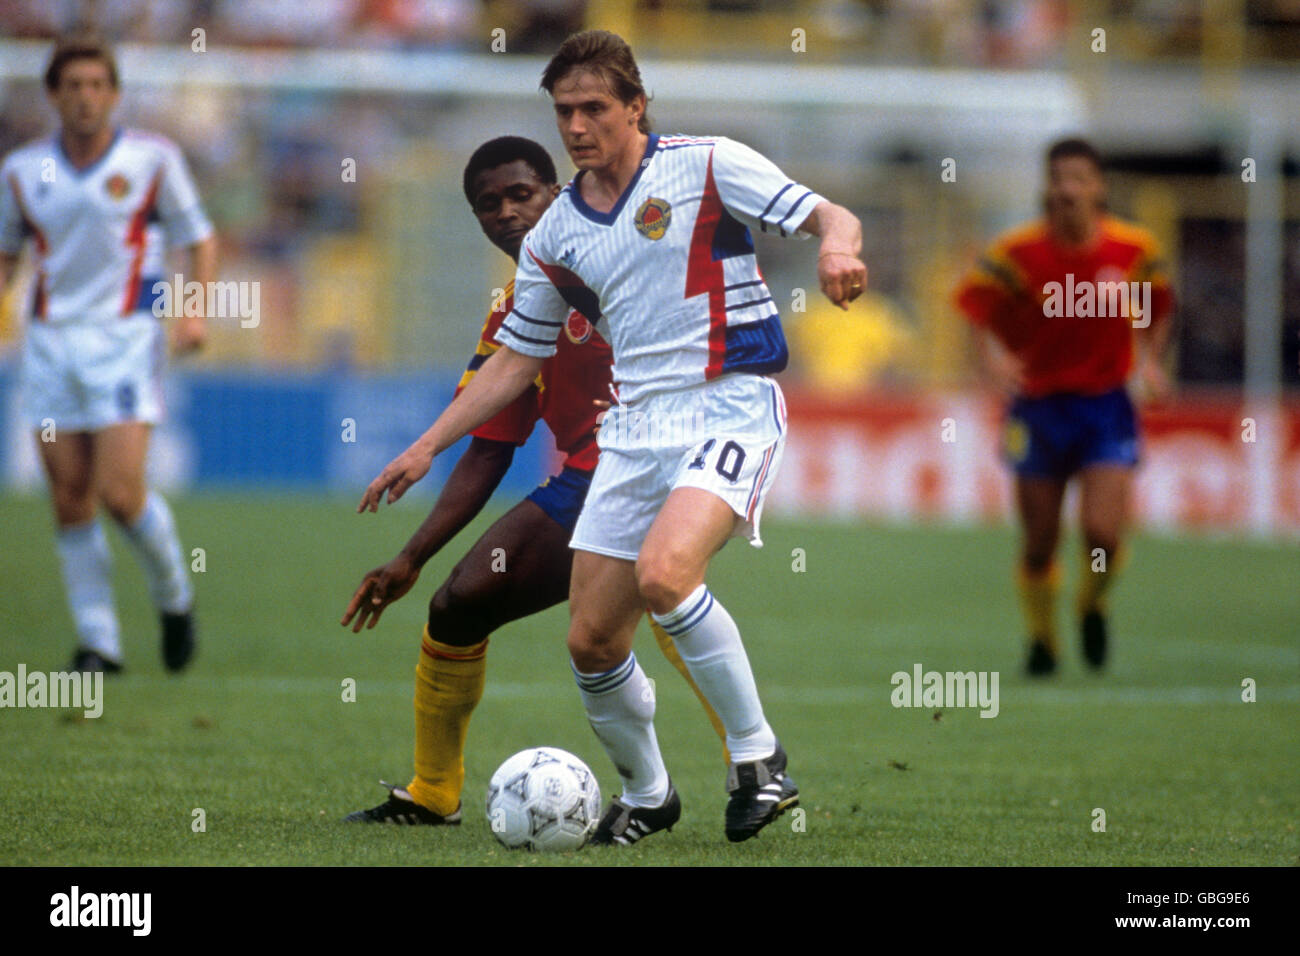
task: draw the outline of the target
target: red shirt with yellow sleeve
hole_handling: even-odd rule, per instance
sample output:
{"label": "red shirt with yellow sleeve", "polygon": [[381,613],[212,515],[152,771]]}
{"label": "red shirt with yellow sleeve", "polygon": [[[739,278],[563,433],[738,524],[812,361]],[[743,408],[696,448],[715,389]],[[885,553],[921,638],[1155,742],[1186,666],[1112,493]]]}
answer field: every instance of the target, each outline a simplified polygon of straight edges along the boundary
{"label": "red shirt with yellow sleeve", "polygon": [[[612,352],[609,345],[580,312],[570,312],[557,342],[557,353],[546,360],[535,382],[502,411],[471,432],[472,436],[520,445],[525,444],[539,418],[545,422],[554,436],[557,449],[565,455],[564,466],[587,471],[594,469],[599,455],[594,433],[598,411],[594,399],[609,400],[612,377]],[[501,347],[493,337],[513,307],[513,279],[489,312],[474,353],[458,385],[457,394],[467,385],[484,362]]]}
{"label": "red shirt with yellow sleeve", "polygon": [[1175,304],[1168,274],[1155,239],[1143,228],[1105,215],[1091,244],[1077,248],[1061,244],[1052,237],[1043,219],[999,235],[962,280],[956,292],[956,306],[974,324],[988,329],[1024,364],[1027,398],[1059,393],[1098,395],[1124,385],[1133,365],[1133,337],[1144,325],[1166,321]]}

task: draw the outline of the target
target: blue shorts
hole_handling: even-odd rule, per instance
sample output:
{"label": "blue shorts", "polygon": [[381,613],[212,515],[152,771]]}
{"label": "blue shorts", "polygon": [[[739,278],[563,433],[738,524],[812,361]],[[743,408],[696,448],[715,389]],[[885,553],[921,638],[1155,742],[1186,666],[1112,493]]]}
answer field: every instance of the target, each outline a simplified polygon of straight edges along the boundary
{"label": "blue shorts", "polygon": [[557,475],[550,477],[529,494],[526,499],[535,503],[551,518],[571,534],[584,504],[591,483],[593,472],[566,467]]}
{"label": "blue shorts", "polygon": [[1090,465],[1109,464],[1132,467],[1138,463],[1138,441],[1135,412],[1127,391],[1122,387],[1100,395],[1090,396],[1064,393],[1035,398],[1016,398],[1008,411],[1003,434],[1003,454],[1018,475],[1065,478]]}

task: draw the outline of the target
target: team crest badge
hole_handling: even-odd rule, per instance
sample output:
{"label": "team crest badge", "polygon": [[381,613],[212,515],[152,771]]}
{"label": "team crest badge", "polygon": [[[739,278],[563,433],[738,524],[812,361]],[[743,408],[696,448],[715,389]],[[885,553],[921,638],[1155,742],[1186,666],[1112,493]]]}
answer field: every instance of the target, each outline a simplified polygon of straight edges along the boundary
{"label": "team crest badge", "polygon": [[105,181],[105,188],[109,195],[114,199],[121,199],[126,196],[130,189],[130,183],[121,173],[115,173]]}
{"label": "team crest badge", "polygon": [[580,313],[573,311],[569,316],[564,326],[564,332],[568,339],[576,345],[582,345],[590,339],[593,332],[593,327],[589,320]]}
{"label": "team crest badge", "polygon": [[652,240],[658,240],[664,235],[671,221],[671,206],[666,200],[655,198],[649,198],[641,205],[636,214],[635,225],[638,231],[643,235]]}

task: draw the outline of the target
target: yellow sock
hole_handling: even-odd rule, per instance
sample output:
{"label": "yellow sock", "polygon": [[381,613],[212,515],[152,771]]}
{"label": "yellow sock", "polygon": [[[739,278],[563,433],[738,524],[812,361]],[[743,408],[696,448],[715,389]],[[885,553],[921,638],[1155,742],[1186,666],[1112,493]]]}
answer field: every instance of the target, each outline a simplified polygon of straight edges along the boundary
{"label": "yellow sock", "polygon": [[415,802],[440,815],[451,814],[459,806],[464,780],[464,748],[470,717],[482,695],[485,681],[485,659],[488,640],[468,647],[458,647],[441,643],[430,637],[426,624],[416,672],[415,697],[415,777],[407,789]]}
{"label": "yellow sock", "polygon": [[1055,622],[1055,604],[1061,585],[1059,566],[1054,561],[1045,571],[1033,574],[1021,566],[1018,577],[1018,589],[1030,639],[1043,642],[1054,656],[1057,652],[1057,636]]}
{"label": "yellow sock", "polygon": [[1127,562],[1127,549],[1121,546],[1115,549],[1114,555],[1105,555],[1105,562],[1102,566],[1100,557],[1094,558],[1091,552],[1085,549],[1082,556],[1083,562],[1080,573],[1079,588],[1077,598],[1077,608],[1080,618],[1094,610],[1106,614],[1106,596],[1114,581]]}
{"label": "yellow sock", "polygon": [[664,656],[682,676],[694,692],[702,705],[714,730],[722,741],[724,761],[729,764],[730,759],[726,744],[726,731],[721,719],[702,693],[700,689],[691,676],[670,635],[651,617],[647,616],[654,636]]}

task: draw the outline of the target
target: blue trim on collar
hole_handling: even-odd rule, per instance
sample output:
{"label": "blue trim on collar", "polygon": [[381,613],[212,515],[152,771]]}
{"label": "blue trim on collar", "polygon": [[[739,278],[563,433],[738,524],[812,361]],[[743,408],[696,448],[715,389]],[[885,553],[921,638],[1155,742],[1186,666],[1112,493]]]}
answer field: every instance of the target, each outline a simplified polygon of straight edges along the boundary
{"label": "blue trim on collar", "polygon": [[114,132],[114,136],[109,145],[101,155],[86,167],[77,167],[67,154],[63,144],[61,131],[55,134],[55,139],[58,151],[64,162],[73,172],[77,177],[82,178],[90,174],[103,163],[116,146],[122,135],[122,127],[117,127]]}
{"label": "blue trim on collar", "polygon": [[598,224],[608,226],[613,225],[649,164],[649,161],[653,155],[659,138],[658,134],[651,133],[648,137],[647,145],[638,169],[612,209],[607,213],[601,213],[591,208],[581,197],[580,181],[586,170],[580,171],[570,185],[569,193],[575,209],[586,218]]}

